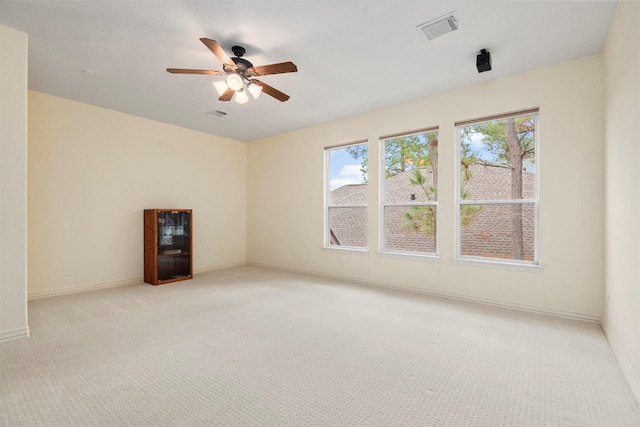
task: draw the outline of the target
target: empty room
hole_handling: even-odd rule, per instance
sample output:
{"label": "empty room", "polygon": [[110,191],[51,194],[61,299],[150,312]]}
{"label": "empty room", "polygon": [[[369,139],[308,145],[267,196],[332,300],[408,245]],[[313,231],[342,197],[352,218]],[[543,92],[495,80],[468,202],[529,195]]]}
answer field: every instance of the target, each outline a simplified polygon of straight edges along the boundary
{"label": "empty room", "polygon": [[640,159],[640,1],[540,1],[286,0],[160,1],[0,0],[0,426],[640,426],[640,179],[635,172]]}

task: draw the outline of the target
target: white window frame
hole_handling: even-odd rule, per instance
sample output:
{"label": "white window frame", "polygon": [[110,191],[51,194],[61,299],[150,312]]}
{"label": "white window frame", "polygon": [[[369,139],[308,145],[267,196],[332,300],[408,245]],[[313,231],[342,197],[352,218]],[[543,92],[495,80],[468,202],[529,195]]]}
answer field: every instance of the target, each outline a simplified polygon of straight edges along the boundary
{"label": "white window frame", "polygon": [[[325,170],[324,189],[324,227],[323,234],[324,236],[323,247],[327,249],[343,250],[361,252],[367,252],[369,240],[368,231],[368,199],[366,204],[341,204],[337,205],[331,204],[331,160],[330,158],[332,150],[341,149],[359,145],[368,145],[368,140],[361,140],[359,141],[324,147]],[[331,245],[330,208],[361,208],[365,209],[367,220],[367,235],[365,246]]]}
{"label": "white window frame", "polygon": [[[379,137],[380,157],[379,171],[380,181],[380,197],[379,234],[380,238],[379,245],[379,251],[384,254],[404,255],[431,258],[439,258],[439,236],[440,228],[438,227],[440,210],[438,207],[440,192],[438,187],[436,194],[436,201],[422,202],[408,202],[399,204],[387,203],[386,198],[386,141],[390,139],[434,132],[440,132],[439,126],[427,128]],[[435,206],[436,210],[436,233],[435,238],[436,246],[434,252],[425,252],[390,249],[386,248],[386,207],[412,207],[414,206]],[[438,165],[438,174],[441,168]]]}
{"label": "white window frame", "polygon": [[[455,248],[454,261],[462,261],[519,266],[525,267],[530,266],[536,267],[540,266],[539,255],[539,238],[540,162],[540,115],[539,108],[524,110],[470,120],[455,122],[455,139],[456,143],[455,176]],[[462,199],[460,190],[461,160],[461,128],[470,125],[523,116],[524,115],[535,115],[536,126],[535,131],[535,162],[536,166],[535,183],[535,197],[531,199],[481,200]],[[510,204],[534,205],[534,229],[533,236],[534,240],[533,261],[461,255],[461,207],[467,205],[512,205]]]}

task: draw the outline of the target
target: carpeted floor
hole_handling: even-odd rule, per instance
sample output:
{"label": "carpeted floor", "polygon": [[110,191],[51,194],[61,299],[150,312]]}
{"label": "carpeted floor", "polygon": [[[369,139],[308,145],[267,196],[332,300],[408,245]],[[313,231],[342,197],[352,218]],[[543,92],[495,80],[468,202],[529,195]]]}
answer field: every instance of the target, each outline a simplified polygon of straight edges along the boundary
{"label": "carpeted floor", "polygon": [[318,278],[251,267],[243,267],[197,275],[194,280],[156,287],[142,284],[32,301],[28,311],[33,337],[0,344],[0,426],[172,426],[176,425],[321,426],[640,426],[640,409],[604,336],[596,324],[359,286]]}

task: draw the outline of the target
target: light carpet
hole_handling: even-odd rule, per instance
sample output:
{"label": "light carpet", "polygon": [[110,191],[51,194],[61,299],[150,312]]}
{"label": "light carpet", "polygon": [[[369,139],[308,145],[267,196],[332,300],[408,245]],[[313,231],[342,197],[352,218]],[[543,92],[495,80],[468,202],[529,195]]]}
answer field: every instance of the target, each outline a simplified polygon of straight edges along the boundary
{"label": "light carpet", "polygon": [[197,275],[196,279],[157,287],[140,284],[31,301],[28,310],[33,337],[0,344],[0,424],[4,426],[198,426],[202,425],[297,426],[640,426],[640,408],[598,324],[355,285],[320,278],[253,267],[241,267]]}

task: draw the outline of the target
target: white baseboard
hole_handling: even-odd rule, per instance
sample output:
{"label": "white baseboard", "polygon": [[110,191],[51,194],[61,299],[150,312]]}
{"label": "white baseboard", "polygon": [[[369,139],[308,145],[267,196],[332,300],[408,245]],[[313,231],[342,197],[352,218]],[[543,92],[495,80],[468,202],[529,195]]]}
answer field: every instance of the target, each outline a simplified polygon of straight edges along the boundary
{"label": "white baseboard", "polygon": [[626,379],[630,386],[634,395],[640,405],[640,381],[637,370],[639,367],[632,364],[624,351],[622,350],[616,337],[608,328],[607,322],[604,319],[601,325],[604,333],[607,338]]}
{"label": "white baseboard", "polygon": [[207,272],[225,269],[238,267],[247,265],[245,261],[240,261],[242,262],[237,262],[225,264],[209,266],[204,267],[194,268],[194,274],[206,273]]}
{"label": "white baseboard", "polygon": [[22,338],[26,338],[30,336],[30,331],[29,327],[28,327],[20,329],[11,331],[0,332],[0,342],[3,342],[16,339]]}
{"label": "white baseboard", "polygon": [[[28,294],[28,300],[33,300],[37,299],[64,295],[107,288],[138,284],[143,282],[143,277],[118,281],[87,285],[83,285],[52,290],[45,291],[33,292]],[[194,274],[198,274],[216,270],[231,268],[246,265],[244,261],[240,262],[232,263],[227,264],[194,268]]]}
{"label": "white baseboard", "polygon": [[600,323],[601,319],[600,316],[588,314],[528,305],[477,297],[473,297],[462,295],[438,291],[427,290],[401,286],[377,281],[365,280],[349,277],[301,269],[280,266],[257,262],[248,262],[247,265],[251,266],[291,272],[344,281],[360,285],[371,286],[418,293],[435,297],[494,306],[529,312],[585,321]]}
{"label": "white baseboard", "polygon": [[119,281],[110,282],[88,285],[83,285],[58,289],[28,293],[28,300],[33,300],[43,298],[58,296],[94,290],[123,286],[141,283],[143,280],[142,276],[141,278],[130,279]]}

